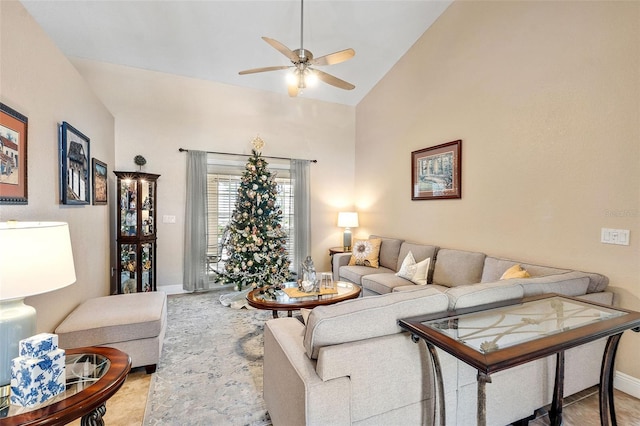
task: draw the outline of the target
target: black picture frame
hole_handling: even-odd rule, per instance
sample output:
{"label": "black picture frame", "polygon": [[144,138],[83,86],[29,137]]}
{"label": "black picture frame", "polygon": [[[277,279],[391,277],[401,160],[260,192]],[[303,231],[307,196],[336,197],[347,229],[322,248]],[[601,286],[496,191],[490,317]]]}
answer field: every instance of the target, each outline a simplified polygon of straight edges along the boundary
{"label": "black picture frame", "polygon": [[5,104],[0,103],[0,204],[19,205],[28,205],[28,169],[27,164],[28,118]]}
{"label": "black picture frame", "polygon": [[61,203],[67,205],[80,205],[89,204],[91,191],[90,180],[90,139],[81,132],[65,121],[60,126],[60,195]]}
{"label": "black picture frame", "polygon": [[108,169],[107,164],[95,158],[92,158],[92,199],[93,205],[106,205],[108,202],[108,175],[107,173]]}
{"label": "black picture frame", "polygon": [[462,139],[415,151],[411,152],[411,195],[413,200],[452,199],[461,198],[462,193],[461,189]]}

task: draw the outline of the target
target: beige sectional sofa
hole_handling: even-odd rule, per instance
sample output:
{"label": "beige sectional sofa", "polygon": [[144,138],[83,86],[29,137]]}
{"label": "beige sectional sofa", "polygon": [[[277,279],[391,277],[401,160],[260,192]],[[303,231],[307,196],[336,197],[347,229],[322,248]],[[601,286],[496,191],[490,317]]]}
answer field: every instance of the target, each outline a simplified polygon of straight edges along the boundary
{"label": "beige sectional sofa", "polygon": [[[413,343],[408,333],[402,331],[397,324],[399,319],[425,314],[435,313],[543,293],[557,293],[609,304],[613,301],[612,294],[605,291],[609,280],[602,275],[490,257],[482,253],[447,249],[383,237],[379,257],[380,267],[347,266],[349,255],[333,255],[334,278],[363,286],[365,295],[376,295],[315,308],[304,322],[294,318],[278,318],[265,323],[264,382],[264,398],[274,425],[396,425],[436,424],[434,380],[425,342]],[[529,417],[537,409],[551,403],[556,357],[549,357],[491,375],[493,382],[487,385],[487,425],[504,425]],[[443,371],[447,425],[475,425],[476,413],[476,370],[446,353],[438,351]],[[565,395],[570,395],[598,383],[600,364],[605,342],[602,340],[567,351],[565,355]],[[395,275],[410,250],[417,262],[431,257],[427,285],[418,285]],[[500,280],[503,272],[518,263],[527,270],[532,277]]]}

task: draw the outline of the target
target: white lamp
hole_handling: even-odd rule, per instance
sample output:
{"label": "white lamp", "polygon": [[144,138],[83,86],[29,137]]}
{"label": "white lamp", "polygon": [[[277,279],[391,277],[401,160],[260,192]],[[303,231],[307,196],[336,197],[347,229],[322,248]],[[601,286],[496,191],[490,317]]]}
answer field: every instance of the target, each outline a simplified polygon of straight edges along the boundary
{"label": "white lamp", "polygon": [[0,223],[0,396],[7,397],[10,386],[10,364],[12,359],[18,356],[18,344],[20,340],[36,334],[36,312],[34,308],[24,304],[24,298],[56,290],[74,283],[76,279],[69,231],[67,223],[57,222],[26,222],[10,221]]}
{"label": "white lamp", "polygon": [[339,212],[338,217],[338,227],[343,227],[345,228],[343,236],[343,246],[345,251],[350,251],[351,249],[352,239],[351,228],[359,226],[358,220],[358,216],[357,212]]}

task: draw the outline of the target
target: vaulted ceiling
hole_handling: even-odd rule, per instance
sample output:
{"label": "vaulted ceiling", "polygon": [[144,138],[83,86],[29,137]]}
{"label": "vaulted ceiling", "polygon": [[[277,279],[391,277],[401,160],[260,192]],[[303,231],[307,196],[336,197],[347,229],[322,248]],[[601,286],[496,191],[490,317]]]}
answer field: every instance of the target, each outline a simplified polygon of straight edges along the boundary
{"label": "vaulted ceiling", "polygon": [[[164,0],[114,0],[106,1],[20,0],[24,6],[64,54],[68,56],[156,71],[286,94],[285,70],[239,76],[241,70],[270,66],[292,65],[289,59],[261,39],[265,36],[277,40],[292,50],[300,48],[301,1],[295,0],[268,1]],[[424,1],[306,0],[304,4],[303,47],[318,57],[348,48],[355,49],[355,57],[345,62],[318,68],[355,85],[355,89],[347,91],[320,82],[316,87],[304,89],[302,97],[355,106],[434,22],[452,1]]]}

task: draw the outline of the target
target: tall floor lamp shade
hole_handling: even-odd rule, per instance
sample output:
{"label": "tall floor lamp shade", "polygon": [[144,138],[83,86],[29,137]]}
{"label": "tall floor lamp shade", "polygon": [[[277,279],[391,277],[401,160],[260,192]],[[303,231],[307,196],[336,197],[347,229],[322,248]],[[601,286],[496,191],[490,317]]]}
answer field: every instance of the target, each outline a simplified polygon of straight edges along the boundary
{"label": "tall floor lamp shade", "polygon": [[338,227],[341,227],[345,228],[343,236],[343,247],[345,251],[350,251],[352,243],[352,237],[351,228],[357,227],[359,226],[358,219],[358,212],[339,212],[338,217]]}
{"label": "tall floor lamp shade", "polygon": [[10,382],[10,364],[12,359],[18,356],[18,341],[36,334],[36,310],[32,307],[24,304],[24,298],[56,290],[74,283],[76,279],[68,224],[60,222],[26,222],[10,221],[0,223],[0,390],[3,396],[7,396]]}

